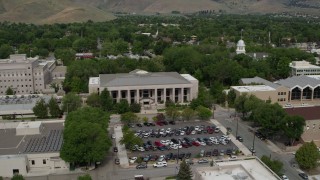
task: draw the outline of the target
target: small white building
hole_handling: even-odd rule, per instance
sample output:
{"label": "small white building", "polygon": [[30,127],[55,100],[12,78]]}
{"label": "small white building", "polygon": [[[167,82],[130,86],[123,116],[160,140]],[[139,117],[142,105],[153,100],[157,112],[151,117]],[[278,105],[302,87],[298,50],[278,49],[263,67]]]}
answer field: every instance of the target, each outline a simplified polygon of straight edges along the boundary
{"label": "small white building", "polygon": [[246,54],[245,46],[245,42],[241,39],[240,39],[237,44],[236,54]]}
{"label": "small white building", "polygon": [[310,62],[306,61],[302,60],[304,61],[291,61],[293,62],[289,64],[289,66],[291,69],[291,74],[292,76],[309,75],[320,75],[320,67],[315,65],[310,64]]}
{"label": "small white building", "polygon": [[69,171],[69,164],[62,160],[59,152],[62,146],[63,140],[63,122],[59,120],[59,121],[32,122],[10,123],[0,123],[0,132],[1,136],[0,141],[0,176],[5,177],[11,177],[15,174],[20,174],[24,176],[42,175],[46,175],[54,173],[58,171]]}

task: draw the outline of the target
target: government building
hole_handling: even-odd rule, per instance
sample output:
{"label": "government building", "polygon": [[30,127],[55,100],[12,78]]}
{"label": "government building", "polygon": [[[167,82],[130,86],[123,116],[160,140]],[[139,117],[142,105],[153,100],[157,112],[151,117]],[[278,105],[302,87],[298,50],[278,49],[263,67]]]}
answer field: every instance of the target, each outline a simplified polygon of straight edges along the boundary
{"label": "government building", "polygon": [[114,101],[114,102],[118,102],[122,99],[126,99],[129,103],[138,103],[142,105],[158,108],[157,104],[158,105],[163,105],[166,101],[170,100],[176,103],[189,103],[192,99],[197,98],[198,94],[198,80],[192,76],[188,74],[180,74],[176,72],[149,72],[142,70],[137,69],[129,73],[107,74],[100,74],[99,77],[91,77],[89,81],[89,93],[101,93],[106,87]]}

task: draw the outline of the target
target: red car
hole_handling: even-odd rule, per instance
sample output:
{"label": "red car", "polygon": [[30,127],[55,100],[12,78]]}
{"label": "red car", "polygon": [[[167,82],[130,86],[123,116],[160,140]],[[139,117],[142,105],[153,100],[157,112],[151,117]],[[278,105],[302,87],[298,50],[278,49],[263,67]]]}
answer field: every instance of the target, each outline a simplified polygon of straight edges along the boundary
{"label": "red car", "polygon": [[208,134],[213,134],[214,130],[213,129],[209,129],[207,130]]}
{"label": "red car", "polygon": [[159,147],[163,147],[165,145],[159,142],[161,141],[155,141],[154,145],[155,143],[155,146]]}
{"label": "red car", "polygon": [[200,144],[198,142],[194,141],[193,140],[192,145],[196,146],[200,146]]}

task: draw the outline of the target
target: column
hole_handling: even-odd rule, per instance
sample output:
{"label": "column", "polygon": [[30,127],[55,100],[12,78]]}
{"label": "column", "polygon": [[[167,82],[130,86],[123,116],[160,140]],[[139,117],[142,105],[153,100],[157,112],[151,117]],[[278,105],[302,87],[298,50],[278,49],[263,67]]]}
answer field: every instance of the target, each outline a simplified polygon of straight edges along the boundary
{"label": "column", "polygon": [[130,94],[130,90],[127,90],[127,100],[130,105],[131,103]]}
{"label": "column", "polygon": [[313,101],[314,95],[314,89],[312,89],[311,97],[311,101]]}
{"label": "column", "polygon": [[176,103],[175,100],[175,88],[172,88],[172,98],[173,96],[172,100],[175,104]]}
{"label": "column", "polygon": [[181,99],[181,103],[184,103],[184,88],[181,88],[180,95]]}
{"label": "column", "polygon": [[303,88],[301,91],[300,101],[302,102],[303,98]]}
{"label": "column", "polygon": [[166,88],[164,88],[164,92],[163,94],[164,98],[163,101],[165,104],[166,100]]}
{"label": "column", "polygon": [[157,101],[158,93],[157,89],[154,89],[155,93],[154,92],[155,100],[155,104],[159,103]]}
{"label": "column", "polygon": [[140,91],[139,93],[140,89],[137,89],[136,92],[136,103],[140,104],[140,100],[139,102],[140,96]]}
{"label": "column", "polygon": [[119,89],[117,92],[117,103],[119,103],[120,102],[121,94]]}

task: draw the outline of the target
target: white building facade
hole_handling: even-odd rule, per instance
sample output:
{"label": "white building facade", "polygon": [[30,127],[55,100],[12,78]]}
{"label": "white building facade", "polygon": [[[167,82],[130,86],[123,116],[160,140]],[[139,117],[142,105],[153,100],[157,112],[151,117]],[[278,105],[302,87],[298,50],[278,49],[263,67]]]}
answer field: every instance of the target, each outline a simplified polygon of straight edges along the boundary
{"label": "white building facade", "polygon": [[320,67],[315,65],[310,64],[310,62],[306,61],[302,60],[304,61],[294,61],[291,63],[289,65],[291,69],[291,74],[292,76],[309,75],[320,75]]}
{"label": "white building facade", "polygon": [[101,93],[106,87],[114,101],[114,102],[118,102],[122,99],[126,99],[129,103],[138,103],[144,105],[154,105],[163,104],[167,101],[172,101],[176,103],[189,103],[192,99],[197,98],[198,94],[198,80],[190,75],[188,74],[179,74],[175,72],[157,72],[153,73],[141,70],[135,70],[129,73],[113,74],[100,74],[99,77],[91,77],[89,81],[89,93]]}

